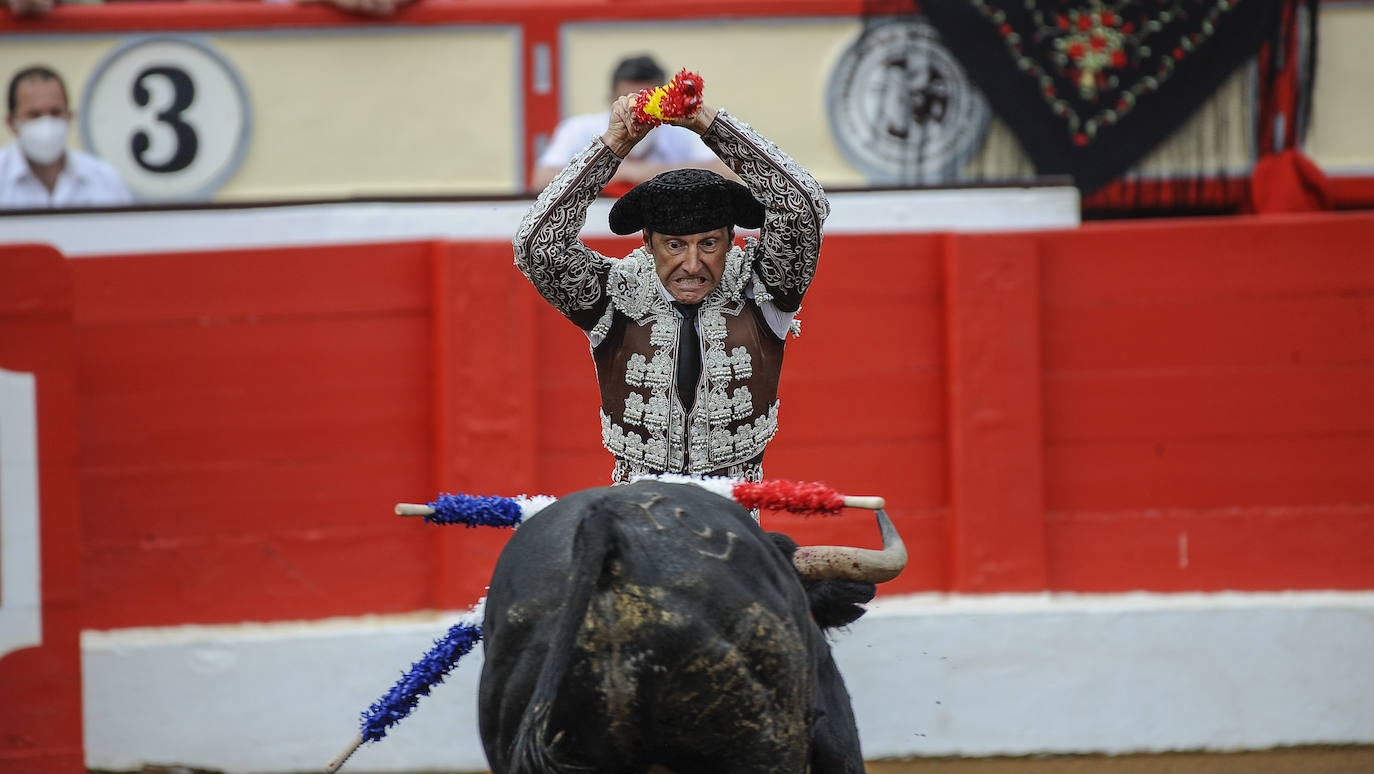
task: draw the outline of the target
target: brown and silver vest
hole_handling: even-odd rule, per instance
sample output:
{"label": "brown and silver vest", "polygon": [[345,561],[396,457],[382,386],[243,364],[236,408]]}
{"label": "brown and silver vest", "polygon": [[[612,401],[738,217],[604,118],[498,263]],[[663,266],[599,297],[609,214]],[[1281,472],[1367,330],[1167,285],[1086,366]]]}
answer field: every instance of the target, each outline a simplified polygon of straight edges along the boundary
{"label": "brown and silver vest", "polygon": [[[765,290],[744,272],[744,252],[735,246],[728,255],[721,282],[702,302],[698,316],[703,366],[691,412],[685,410],[677,392],[679,326],[685,324],[663,295],[651,255],[641,249],[614,263],[609,273],[608,289],[611,302],[594,331],[605,337],[593,351],[602,400],[601,419],[604,446],[618,459],[613,478],[627,480],[634,475],[663,472],[758,479],[764,449],[777,430],[778,405],[777,392],[785,343],[769,328],[756,302],[768,299]],[[746,288],[756,289],[762,297],[750,300]]]}

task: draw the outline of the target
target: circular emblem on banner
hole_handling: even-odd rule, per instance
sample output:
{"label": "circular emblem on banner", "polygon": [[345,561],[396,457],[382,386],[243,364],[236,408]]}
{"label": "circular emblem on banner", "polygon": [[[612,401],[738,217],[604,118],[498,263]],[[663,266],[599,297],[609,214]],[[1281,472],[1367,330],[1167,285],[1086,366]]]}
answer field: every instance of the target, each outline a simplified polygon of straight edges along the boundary
{"label": "circular emblem on banner", "polygon": [[121,44],[96,67],[85,88],[79,119],[82,138],[87,148],[113,165],[136,195],[143,200],[207,199],[233,175],[242,159],[250,140],[251,110],[243,84],[231,64],[200,39],[160,36],[137,39]]}
{"label": "circular emblem on banner", "polygon": [[989,120],[989,108],[985,100],[927,22],[916,18],[888,21],[865,30],[843,54],[830,76],[827,99],[831,129],[837,143],[848,159],[874,182],[903,183],[938,183],[954,179],[963,163],[982,145]]}

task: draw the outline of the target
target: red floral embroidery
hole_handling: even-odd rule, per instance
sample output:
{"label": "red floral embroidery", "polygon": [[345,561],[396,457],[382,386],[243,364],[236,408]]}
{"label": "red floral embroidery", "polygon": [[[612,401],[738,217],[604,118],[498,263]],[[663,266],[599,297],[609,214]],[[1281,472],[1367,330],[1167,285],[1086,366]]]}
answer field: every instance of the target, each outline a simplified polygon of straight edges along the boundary
{"label": "red floral embroidery", "polygon": [[[1213,35],[1221,16],[1246,0],[1155,0],[1150,3],[1114,3],[1115,9],[1102,8],[1102,0],[1024,0],[1025,13],[1012,14],[999,8],[996,0],[969,0],[986,20],[992,23],[1006,46],[1017,59],[1019,69],[1039,81],[1039,88],[1055,115],[1062,116],[1072,142],[1084,146],[1097,140],[1099,127],[1117,123],[1136,106],[1137,98],[1155,91],[1174,74],[1175,66]],[[1187,21],[1186,30],[1173,22]]]}

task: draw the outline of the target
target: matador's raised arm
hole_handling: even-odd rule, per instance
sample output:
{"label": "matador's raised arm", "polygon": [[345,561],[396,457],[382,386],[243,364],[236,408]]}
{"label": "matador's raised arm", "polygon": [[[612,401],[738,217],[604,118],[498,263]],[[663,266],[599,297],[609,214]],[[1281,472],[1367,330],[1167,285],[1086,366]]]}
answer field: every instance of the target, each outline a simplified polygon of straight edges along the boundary
{"label": "matador's raised arm", "polygon": [[[823,221],[829,214],[829,204],[820,185],[801,165],[751,127],[721,110],[701,138],[742,180],[765,208],[765,215],[758,242],[749,245],[747,257],[778,308],[786,312],[796,311],[815,273],[819,257]],[[561,172],[540,195],[520,223],[513,241],[515,264],[549,303],[584,330],[592,328],[604,311],[607,300],[605,283],[612,260],[588,248],[579,238],[589,205],[615,173],[621,159],[598,137]]]}
{"label": "matador's raised arm", "polygon": [[584,329],[592,328],[604,310],[607,300],[605,285],[611,259],[592,250],[580,240],[579,234],[585,223],[587,208],[613,176],[621,160],[598,137],[566,166],[544,190],[519,224],[513,242],[515,265],[554,308]]}
{"label": "matador's raised arm", "polygon": [[829,203],[821,186],[799,163],[751,127],[720,109],[716,119],[702,136],[703,141],[736,173],[766,209],[758,245],[749,259],[780,310],[791,312],[796,310],[816,271],[820,250],[823,222],[829,213]]}

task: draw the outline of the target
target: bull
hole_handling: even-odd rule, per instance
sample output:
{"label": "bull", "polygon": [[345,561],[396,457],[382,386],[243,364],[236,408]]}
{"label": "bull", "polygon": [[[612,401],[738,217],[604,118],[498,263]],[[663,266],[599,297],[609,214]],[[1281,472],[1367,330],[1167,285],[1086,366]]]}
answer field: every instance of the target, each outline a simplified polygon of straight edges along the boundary
{"label": "bull", "polygon": [[586,490],[564,497],[526,521],[503,549],[491,579],[483,624],[485,657],[479,688],[479,727],[492,774],[710,774],[859,773],[865,769],[850,700],[820,624],[845,624],[857,618],[878,583],[899,574],[907,558],[899,537],[880,510],[883,551],[841,547],[800,547],[785,535],[764,532],[742,506],[694,485],[642,481],[629,485]]}

